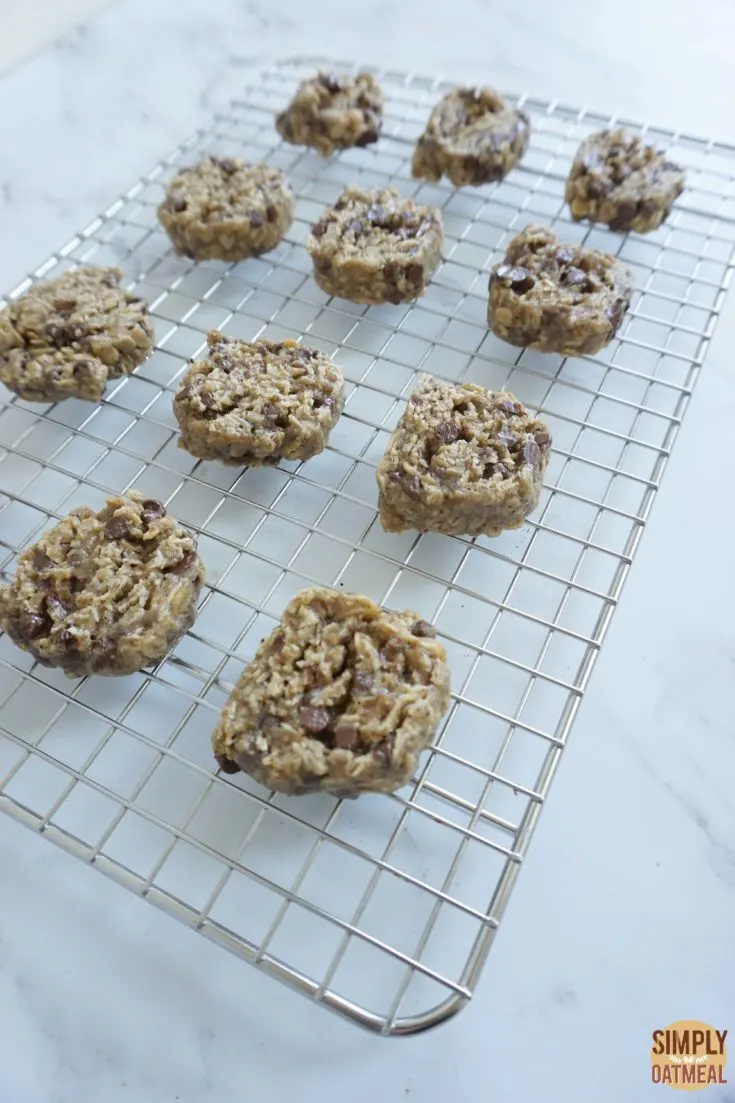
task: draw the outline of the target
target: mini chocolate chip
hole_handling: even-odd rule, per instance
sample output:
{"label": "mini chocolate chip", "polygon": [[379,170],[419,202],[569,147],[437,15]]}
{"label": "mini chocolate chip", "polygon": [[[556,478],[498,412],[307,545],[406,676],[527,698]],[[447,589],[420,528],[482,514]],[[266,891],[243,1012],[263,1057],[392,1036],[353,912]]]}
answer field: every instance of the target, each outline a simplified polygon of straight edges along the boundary
{"label": "mini chocolate chip", "polygon": [[164,568],[164,573],[169,574],[180,574],[185,572],[188,568],[196,560],[196,553],[193,549],[184,553],[181,559],[177,562]]}
{"label": "mini chocolate chip", "polygon": [[391,759],[391,748],[387,741],[384,741],[373,748],[373,755],[382,766],[388,766]]}
{"label": "mini chocolate chip", "polygon": [[436,635],[436,628],[429,622],[420,618],[412,627],[411,630],[412,634],[419,637],[434,638]]}
{"label": "mini chocolate chip", "polygon": [[454,422],[443,422],[437,425],[433,433],[434,439],[438,445],[448,445],[457,441],[461,436],[461,428]]}
{"label": "mini chocolate chip", "polygon": [[61,323],[48,323],[45,327],[44,332],[49,341],[58,347],[62,347],[70,344],[77,339],[81,335],[81,331],[80,327],[74,325]]}
{"label": "mini chocolate chip", "polygon": [[503,478],[507,477],[509,473],[508,467],[501,463],[489,463],[483,468],[482,477],[488,480],[499,474]]}
{"label": "mini chocolate chip", "polygon": [[16,623],[20,635],[23,639],[30,640],[35,639],[45,634],[49,627],[49,621],[43,616],[25,611],[20,614]]}
{"label": "mini chocolate chip", "polygon": [[327,709],[319,707],[309,706],[304,706],[299,711],[299,720],[303,728],[310,733],[317,734],[327,729],[330,722],[330,715]]}
{"label": "mini chocolate chip", "polygon": [[264,224],[264,219],[262,215],[257,211],[252,211],[249,215],[249,219],[250,225],[254,228],[261,228]]}
{"label": "mini chocolate chip", "polygon": [[166,516],[166,510],[162,503],[153,499],[148,499],[143,501],[141,511],[141,517],[146,524],[149,524],[155,520],[162,518]]}
{"label": "mini chocolate chip", "polygon": [[124,517],[116,516],[112,516],[106,523],[104,529],[105,536],[110,540],[119,540],[125,538],[130,531],[130,526],[128,521]]}
{"label": "mini chocolate chip", "polygon": [[544,431],[534,433],[534,438],[536,442],[539,446],[541,448],[545,447],[551,443],[551,437],[549,433]]}
{"label": "mini chocolate chip", "polygon": [[215,754],[215,758],[219,768],[226,774],[234,774],[240,772],[240,767],[234,761],[223,755],[219,754]]}
{"label": "mini chocolate chip", "polygon": [[532,289],[535,283],[535,279],[529,270],[522,266],[513,266],[506,264],[501,264],[496,270],[496,275],[505,282],[509,283],[510,287],[516,294],[521,295]]}
{"label": "mini chocolate chip", "polygon": [[509,415],[522,415],[524,411],[522,404],[508,400],[503,400],[496,404],[496,408]]}
{"label": "mini chocolate chip", "polygon": [[188,205],[187,201],[183,196],[173,195],[169,197],[168,205],[175,213],[180,213],[186,210]]}
{"label": "mini chocolate chip", "polygon": [[32,563],[35,569],[42,571],[47,571],[53,568],[54,564],[47,554],[40,549],[35,549],[32,558]]}
{"label": "mini chocolate chip", "polygon": [[367,671],[362,671],[358,670],[353,674],[352,683],[352,689],[354,694],[363,694],[370,693],[373,688],[374,682],[374,678],[373,674]]}
{"label": "mini chocolate chip", "polygon": [[541,456],[540,448],[534,439],[529,438],[524,442],[523,453],[524,462],[534,468],[539,467]]}
{"label": "mini chocolate chip", "polygon": [[311,232],[314,237],[319,238],[327,232],[328,224],[325,220],[320,220],[311,227]]}
{"label": "mini chocolate chip", "polygon": [[503,430],[497,434],[497,438],[498,442],[504,444],[509,451],[514,451],[520,447],[520,440],[517,435]]}
{"label": "mini chocolate chip", "polygon": [[409,497],[418,500],[421,496],[421,483],[418,474],[409,475],[404,473],[396,473],[398,476],[398,480],[404,493]]}
{"label": "mini chocolate chip", "polygon": [[266,217],[269,222],[273,222],[277,220],[278,216],[278,210],[276,206],[272,204],[268,204],[266,208]]}
{"label": "mini chocolate chip", "polygon": [[343,749],[353,750],[359,742],[359,733],[356,726],[348,724],[340,724],[335,729],[333,735],[335,747]]}
{"label": "mini chocolate chip", "polygon": [[206,391],[202,390],[199,395],[200,400],[205,407],[210,407],[214,406],[215,402],[215,398],[210,391]]}
{"label": "mini chocolate chip", "polygon": [[176,394],[174,398],[174,402],[185,401],[192,396],[194,389],[191,384],[185,384]]}

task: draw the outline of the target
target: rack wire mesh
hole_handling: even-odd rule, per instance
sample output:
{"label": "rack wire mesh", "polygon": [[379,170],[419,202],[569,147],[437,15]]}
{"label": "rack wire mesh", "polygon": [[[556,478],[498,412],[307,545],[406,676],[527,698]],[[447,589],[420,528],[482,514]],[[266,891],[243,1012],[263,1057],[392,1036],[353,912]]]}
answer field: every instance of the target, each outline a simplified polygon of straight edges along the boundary
{"label": "rack wire mesh", "polygon": [[[226,114],[182,145],[10,294],[10,298],[80,262],[119,264],[155,317],[157,341],[153,356],[95,407],[75,400],[45,407],[10,398],[0,408],[0,568],[8,580],[18,552],[76,504],[100,505],[109,493],[140,487],[198,533],[209,580],[194,629],[158,667],[128,678],[72,680],[40,666],[0,636],[0,808],[217,943],[333,1010],[383,1034],[408,1034],[442,1022],[470,1000],[529,843],[632,559],[724,300],[735,246],[735,147],[520,96],[534,128],[530,151],[504,183],[463,191],[410,179],[410,151],[435,100],[451,86],[441,79],[373,69],[388,96],[384,132],[378,145],[327,159],[277,141],[272,118],[320,58],[280,63],[253,78]],[[239,671],[293,594],[311,582],[360,591],[393,608],[413,607],[435,623],[451,658],[455,694],[444,725],[411,784],[396,794],[344,802],[322,795],[293,800],[264,790],[248,777],[215,774],[208,735]],[[511,390],[550,424],[555,446],[540,507],[522,529],[493,540],[384,534],[376,519],[375,467],[419,371]],[[189,359],[201,351],[210,326],[241,338],[301,338],[331,354],[347,378],[347,405],[324,454],[308,462],[239,471],[195,460],[179,449],[170,398]],[[488,333],[485,321],[488,272],[510,235],[533,219],[554,225],[561,237],[617,252],[635,272],[638,291],[618,338],[599,356],[569,360],[511,348]],[[390,185],[442,208],[447,238],[445,259],[421,301],[409,306],[366,307],[328,298],[314,285],[304,244],[308,226],[351,180],[370,185]],[[178,167],[207,152],[244,155],[283,168],[297,195],[296,221],[279,248],[262,258],[228,266],[177,259],[155,218],[161,187]],[[688,168],[688,188],[665,226],[644,238],[573,224],[563,203],[564,180],[580,138],[616,121],[647,135]]]}

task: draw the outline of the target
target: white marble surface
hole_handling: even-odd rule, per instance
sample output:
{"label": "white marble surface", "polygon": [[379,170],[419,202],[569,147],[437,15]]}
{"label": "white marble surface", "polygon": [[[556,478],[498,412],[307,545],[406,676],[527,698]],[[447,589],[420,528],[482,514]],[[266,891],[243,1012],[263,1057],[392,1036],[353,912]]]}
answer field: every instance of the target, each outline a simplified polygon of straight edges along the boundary
{"label": "white marble surface", "polygon": [[[734,1029],[735,817],[731,783],[735,772],[735,645],[732,570],[733,521],[722,503],[735,403],[729,347],[734,331],[732,303],[703,375],[561,769],[473,1005],[437,1033],[401,1042],[382,1042],[324,1015],[8,821],[0,821],[0,1103],[108,1103],[252,1099],[522,1101],[628,1103],[664,1097],[649,1081],[649,1032],[682,1017]],[[0,283],[13,284],[236,90],[244,59],[302,52],[373,57],[418,70],[487,77],[498,84],[733,138],[735,100],[729,53],[734,14],[728,0],[707,5],[621,2],[611,5],[455,1],[450,14],[435,0],[417,6],[370,0],[347,18],[339,0],[317,0],[309,12],[289,0],[130,0],[117,6],[0,82],[5,135],[0,194]],[[735,1086],[707,1089],[707,1100],[734,1103]]]}

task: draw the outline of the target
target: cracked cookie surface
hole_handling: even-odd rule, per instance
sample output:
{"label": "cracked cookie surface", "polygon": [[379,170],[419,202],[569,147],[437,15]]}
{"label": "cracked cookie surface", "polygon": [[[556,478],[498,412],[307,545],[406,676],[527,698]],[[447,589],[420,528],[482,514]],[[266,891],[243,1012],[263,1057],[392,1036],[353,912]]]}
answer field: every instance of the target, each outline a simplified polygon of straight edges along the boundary
{"label": "cracked cookie surface", "polygon": [[292,144],[311,147],[326,157],[337,150],[366,146],[377,141],[381,130],[383,109],[383,97],[379,85],[369,73],[361,73],[354,77],[319,72],[316,76],[302,82],[288,107],[276,116],[276,129],[283,139]]}
{"label": "cracked cookie surface", "polygon": [[323,354],[292,341],[274,342],[263,340],[250,343],[227,337],[217,331],[209,331],[207,355],[190,366],[174,399],[173,409],[181,430],[180,445],[197,458],[218,460],[226,464],[256,466],[275,464],[279,459],[306,460],[323,451],[330,432],[340,416],[343,400],[343,378],[339,369]]}
{"label": "cracked cookie surface", "polygon": [[434,628],[414,612],[390,613],[366,597],[314,587],[297,594],[288,605],[276,630],[263,642],[233,690],[213,735],[213,748],[220,767],[228,773],[242,769],[267,787],[295,795],[320,790],[351,797],[365,791],[392,792],[407,782],[415,771],[420,753],[431,743],[450,698],[450,675],[444,647],[434,639]]}
{"label": "cracked cookie surface", "polygon": [[88,507],[78,507],[19,556],[14,582],[0,589],[0,623],[11,639],[45,666],[62,668],[71,677],[87,674],[127,675],[163,658],[194,622],[204,571],[193,535],[171,518],[162,504],[132,491],[125,497],[112,497],[98,513]]}
{"label": "cracked cookie surface", "polygon": [[210,156],[191,168],[180,169],[168,184],[165,198],[158,208],[158,217],[178,253],[196,260],[212,259],[226,261],[236,261],[263,254],[275,248],[292,223],[294,210],[293,195],[282,172],[265,164],[250,164],[239,158]]}
{"label": "cracked cookie surface", "polygon": [[316,282],[326,293],[360,303],[380,304],[410,302],[421,296],[441,259],[443,247],[443,226],[438,210],[402,197],[393,189],[366,189],[353,184],[347,187],[333,206],[324,212],[309,234],[307,246],[312,257]]}
{"label": "cracked cookie surface", "polygon": [[154,343],[154,330],[146,301],[121,289],[122,272],[116,268],[85,266],[71,270],[53,280],[33,285],[28,291],[0,312],[0,381],[26,401],[53,402],[70,396],[99,403],[109,380],[129,374],[146,359]]}
{"label": "cracked cookie surface", "polygon": [[531,416],[510,392],[492,392],[473,384],[449,384],[426,374],[419,379],[377,469],[380,521],[386,532],[399,532],[409,529],[438,532],[447,535],[496,536],[505,530],[519,527],[538,504],[551,446],[551,436],[545,423]]}
{"label": "cracked cookie surface", "polygon": [[638,136],[619,128],[613,131],[603,131],[592,134],[582,143],[576,155],[566,184],[565,197],[574,219],[606,224],[613,231],[646,233],[657,229],[668,216],[675,200],[684,191],[685,175],[684,170]]}
{"label": "cracked cookie surface", "polygon": [[412,176],[436,182],[446,175],[456,187],[482,184],[503,179],[519,161],[527,149],[530,136],[530,123],[527,115],[507,102],[491,88],[461,87],[447,94],[433,109],[424,132],[419,138],[412,158]]}
{"label": "cracked cookie surface", "polygon": [[549,228],[530,224],[508,244],[503,261],[492,269],[489,286],[488,321],[492,332],[510,344],[568,356],[593,355],[602,349],[617,333],[630,302],[634,286],[631,272],[616,256],[578,245],[562,243]]}

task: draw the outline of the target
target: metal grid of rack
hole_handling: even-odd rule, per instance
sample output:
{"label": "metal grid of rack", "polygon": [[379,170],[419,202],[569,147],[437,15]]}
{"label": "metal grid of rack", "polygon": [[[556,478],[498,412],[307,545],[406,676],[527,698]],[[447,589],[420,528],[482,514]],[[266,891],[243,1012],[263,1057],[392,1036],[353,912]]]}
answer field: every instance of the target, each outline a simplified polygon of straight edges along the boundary
{"label": "metal grid of rack", "polygon": [[[319,61],[306,58],[257,73],[230,110],[168,157],[8,296],[80,262],[119,264],[156,316],[157,350],[132,376],[117,382],[97,408],[75,400],[45,407],[11,399],[0,405],[0,569],[7,580],[18,552],[76,504],[100,505],[109,493],[140,487],[198,533],[209,580],[194,629],[157,668],[124,679],[70,679],[40,666],[0,636],[0,809],[221,945],[333,1010],[383,1034],[407,1034],[441,1022],[469,1001],[518,873],[638,542],[722,304],[733,264],[735,237],[735,148],[523,97],[534,131],[528,156],[503,184],[459,191],[410,179],[411,148],[435,100],[451,86],[442,80],[374,69],[388,97],[384,131],[379,144],[328,160],[278,141],[272,116]],[[311,582],[354,589],[394,608],[412,607],[434,621],[450,655],[455,693],[445,723],[413,782],[396,794],[343,802],[323,795],[292,800],[267,791],[245,776],[214,773],[208,735],[243,665],[293,594]],[[555,443],[541,506],[522,529],[493,540],[383,534],[376,518],[375,467],[419,371],[511,390],[549,423]],[[189,359],[201,351],[211,326],[240,338],[301,338],[329,353],[346,374],[348,402],[325,453],[307,463],[241,471],[195,460],[179,449],[170,398]],[[487,275],[509,237],[529,221],[549,222],[561,236],[616,252],[634,269],[638,289],[619,336],[600,356],[569,360],[509,347],[486,330]],[[314,285],[304,244],[308,226],[350,181],[395,187],[443,209],[446,255],[424,298],[410,306],[365,307],[330,299]],[[176,259],[154,216],[162,185],[178,167],[207,152],[243,155],[284,168],[297,196],[296,221],[279,248],[262,258],[228,266]],[[644,238],[573,224],[563,203],[564,180],[576,147],[586,133],[618,121],[667,146],[688,171],[688,188],[666,225]]]}

